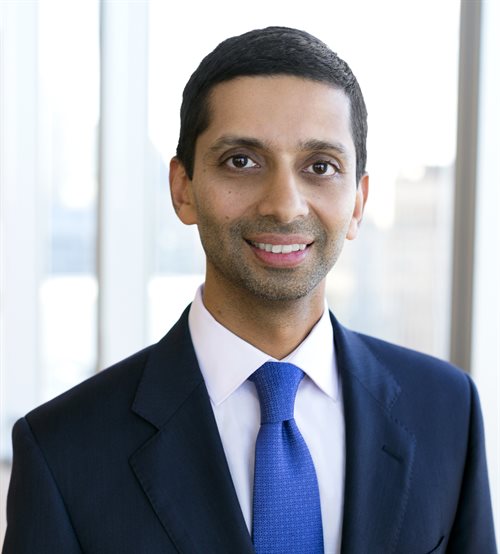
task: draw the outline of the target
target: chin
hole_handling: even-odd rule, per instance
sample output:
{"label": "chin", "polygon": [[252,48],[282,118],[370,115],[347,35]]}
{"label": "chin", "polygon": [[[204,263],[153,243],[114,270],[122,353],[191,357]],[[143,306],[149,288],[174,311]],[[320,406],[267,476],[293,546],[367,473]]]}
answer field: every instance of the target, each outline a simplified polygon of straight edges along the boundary
{"label": "chin", "polygon": [[248,292],[256,298],[269,302],[293,302],[307,297],[313,293],[322,279],[310,280],[304,283],[276,283],[271,279],[266,282],[246,282],[245,287]]}

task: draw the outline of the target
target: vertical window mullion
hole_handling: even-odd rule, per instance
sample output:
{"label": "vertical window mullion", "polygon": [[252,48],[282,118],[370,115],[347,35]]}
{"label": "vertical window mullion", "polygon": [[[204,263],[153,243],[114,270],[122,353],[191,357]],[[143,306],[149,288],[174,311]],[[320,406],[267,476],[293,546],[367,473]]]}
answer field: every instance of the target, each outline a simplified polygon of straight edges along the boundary
{"label": "vertical window mullion", "polygon": [[457,128],[457,147],[455,177],[455,192],[453,246],[452,291],[450,336],[450,360],[467,371],[471,370],[471,331],[472,309],[476,188],[476,175],[478,144],[478,111],[481,2],[471,2],[463,0],[461,4],[460,29],[459,68]]}
{"label": "vertical window mullion", "polygon": [[145,345],[147,259],[145,221],[145,188],[147,184],[145,162],[145,152],[147,137],[147,2],[121,3],[103,0],[101,4],[101,99],[99,220],[98,228],[99,333],[98,365],[101,369]]}

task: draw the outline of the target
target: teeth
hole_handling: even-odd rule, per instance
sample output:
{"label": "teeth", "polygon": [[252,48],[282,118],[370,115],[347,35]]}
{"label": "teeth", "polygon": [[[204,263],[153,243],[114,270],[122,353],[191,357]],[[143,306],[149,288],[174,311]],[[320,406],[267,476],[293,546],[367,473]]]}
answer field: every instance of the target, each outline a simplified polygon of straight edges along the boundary
{"label": "teeth", "polygon": [[256,247],[267,252],[286,254],[297,251],[301,250],[302,251],[306,249],[307,244],[296,244],[278,245],[262,243],[251,243]]}

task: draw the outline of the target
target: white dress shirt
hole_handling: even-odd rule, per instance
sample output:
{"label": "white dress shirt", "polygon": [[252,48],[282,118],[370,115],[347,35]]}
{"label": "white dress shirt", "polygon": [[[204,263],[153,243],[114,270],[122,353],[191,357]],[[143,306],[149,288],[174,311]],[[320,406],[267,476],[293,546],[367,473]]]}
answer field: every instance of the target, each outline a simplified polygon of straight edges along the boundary
{"label": "white dress shirt", "polygon": [[[255,385],[247,378],[264,363],[275,359],[243,340],[216,321],[204,306],[201,286],[197,292],[189,313],[189,326],[196,354],[208,391],[232,478],[247,527],[251,533],[255,443],[260,426],[260,407]],[[297,365],[306,375],[299,386],[295,403],[295,418],[299,429],[310,451],[316,471],[319,487],[325,550],[326,554],[340,553],[344,489],[345,461],[345,430],[342,397],[334,349],[333,331],[326,304],[322,317],[306,338],[292,353],[282,360]]]}

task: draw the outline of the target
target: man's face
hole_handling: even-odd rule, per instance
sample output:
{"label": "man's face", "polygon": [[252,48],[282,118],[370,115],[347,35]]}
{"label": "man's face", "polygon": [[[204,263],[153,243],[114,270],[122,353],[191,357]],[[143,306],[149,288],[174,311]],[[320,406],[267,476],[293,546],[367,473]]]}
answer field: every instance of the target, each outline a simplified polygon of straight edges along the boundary
{"label": "man's face", "polygon": [[171,166],[172,197],[179,217],[186,223],[197,223],[207,259],[206,282],[223,293],[231,286],[243,294],[269,301],[299,299],[324,286],[325,276],[339,257],[345,238],[355,238],[367,191],[367,177],[356,187],[356,166],[355,149],[351,134],[349,101],[344,92],[325,84],[288,76],[239,78],[217,85],[210,96],[210,125],[197,139],[193,179],[189,180],[179,163],[174,159]]}

